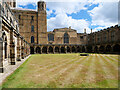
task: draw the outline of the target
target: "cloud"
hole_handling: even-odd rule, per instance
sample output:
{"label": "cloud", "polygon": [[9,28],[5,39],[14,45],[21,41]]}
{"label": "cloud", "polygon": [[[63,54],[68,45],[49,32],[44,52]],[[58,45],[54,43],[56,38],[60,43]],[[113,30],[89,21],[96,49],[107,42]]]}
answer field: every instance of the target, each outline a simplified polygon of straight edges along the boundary
{"label": "cloud", "polygon": [[107,25],[107,27],[116,25],[117,23],[118,25],[118,2],[101,2],[103,3],[99,3],[99,6],[94,8],[93,10],[89,11],[87,12],[89,12],[91,17],[92,17],[92,25],[97,25],[106,27]]}
{"label": "cloud", "polygon": [[49,8],[51,10],[55,10],[56,11],[55,14],[65,13],[70,14],[79,12],[80,10],[84,10],[88,8],[85,8],[86,3],[72,2],[74,3],[70,2],[66,3],[67,2],[48,2],[47,4],[47,8]]}
{"label": "cloud", "polygon": [[77,30],[78,33],[83,32],[83,31],[85,28],[89,31],[90,31],[88,27],[89,27],[89,22],[83,19],[79,19],[79,20],[74,19],[70,16],[68,16],[65,14],[57,14],[57,16],[55,17],[53,17],[47,20],[48,26],[48,30],[51,31],[56,28],[62,28],[71,26],[72,28]]}

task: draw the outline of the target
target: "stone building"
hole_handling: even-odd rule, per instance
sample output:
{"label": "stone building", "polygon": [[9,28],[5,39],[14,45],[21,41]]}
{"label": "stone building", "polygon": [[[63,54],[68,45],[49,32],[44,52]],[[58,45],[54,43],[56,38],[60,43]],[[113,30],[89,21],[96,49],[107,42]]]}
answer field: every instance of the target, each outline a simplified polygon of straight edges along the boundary
{"label": "stone building", "polygon": [[[21,34],[25,39],[27,42],[31,44],[31,54],[36,53],[55,53],[57,51],[57,53],[65,52],[69,51],[70,52],[75,52],[80,51],[75,49],[78,48],[79,50],[80,46],[87,44],[86,43],[86,33],[77,33],[77,31],[73,29],[70,28],[72,27],[66,28],[54,29],[53,32],[47,32],[47,22],[46,3],[43,1],[39,1],[37,5],[38,5],[37,11],[33,10],[26,9],[22,9],[12,8],[12,10],[14,13],[19,22],[19,30]],[[60,50],[57,50],[58,48]],[[71,50],[66,50],[69,49]],[[73,51],[72,49],[73,47]]]}
{"label": "stone building", "polygon": [[26,40],[25,42],[25,40],[21,35],[19,32],[19,25],[17,20],[10,8],[11,7],[15,7],[15,2],[6,2],[2,1],[4,2],[0,2],[0,72],[3,72],[5,67],[8,65],[15,65],[17,61],[21,61],[24,58],[30,54],[30,47],[29,42],[28,44]]}
{"label": "stone building", "polygon": [[[49,32],[47,32],[47,23],[46,3],[43,1],[39,1],[37,5],[37,11],[33,10],[26,9],[22,9],[12,8],[12,10],[15,14],[15,15],[19,22],[19,29],[20,33],[25,39],[25,40],[31,44],[31,50],[30,48],[31,54],[38,53],[61,53],[76,52],[116,52],[116,50],[113,50],[113,49],[115,42],[118,42],[117,45],[119,48],[119,40],[116,38],[119,38],[119,34],[118,34],[120,30],[119,30],[118,26],[113,27],[99,31],[94,33],[88,34],[87,35],[86,30],[85,28],[84,33],[77,33],[77,30],[72,29],[71,27],[67,28],[62,28],[54,29],[53,31]],[[105,49],[109,47],[105,45],[109,45],[111,46],[110,51],[106,50]],[[105,46],[104,47],[104,51],[103,48],[101,50],[101,46]],[[101,40],[106,37],[105,41]],[[97,48],[97,51],[96,50]]]}
{"label": "stone building", "polygon": [[116,25],[116,26],[113,27],[113,26],[106,29],[101,30],[97,32],[91,32],[91,33],[87,35],[87,42],[86,46],[87,48],[87,52],[94,52],[99,53],[97,52],[104,53],[120,53],[120,26]]}

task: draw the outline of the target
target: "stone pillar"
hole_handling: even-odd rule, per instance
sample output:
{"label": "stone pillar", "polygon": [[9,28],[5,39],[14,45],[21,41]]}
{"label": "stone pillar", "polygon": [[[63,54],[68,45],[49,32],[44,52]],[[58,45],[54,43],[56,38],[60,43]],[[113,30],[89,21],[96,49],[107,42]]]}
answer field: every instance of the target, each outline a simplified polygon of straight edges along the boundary
{"label": "stone pillar", "polygon": [[[3,73],[4,72],[3,65],[3,40],[1,36],[0,39],[0,73]],[[3,33],[1,32],[0,32],[1,35]]]}
{"label": "stone pillar", "polygon": [[27,43],[25,41],[25,57],[27,57]]}
{"label": "stone pillar", "polygon": [[77,53],[77,47],[75,45],[75,53]]}
{"label": "stone pillar", "polygon": [[55,54],[55,46],[53,46],[53,54]]}
{"label": "stone pillar", "polygon": [[42,54],[42,49],[43,47],[42,46],[40,47],[41,51],[40,53]]}
{"label": "stone pillar", "polygon": [[48,53],[49,48],[47,45],[47,47],[47,55],[49,52]]}
{"label": "stone pillar", "polygon": [[13,28],[11,28],[10,33],[10,63],[11,65],[15,65],[15,43],[13,41]]}
{"label": "stone pillar", "polygon": [[21,61],[20,54],[20,49],[21,51],[20,46],[20,38],[18,34],[17,39],[17,61]]}
{"label": "stone pillar", "polygon": [[23,56],[25,59],[26,51],[25,40],[23,46],[24,47],[23,52]]}
{"label": "stone pillar", "polygon": [[3,44],[2,31],[2,23],[1,10],[2,12],[1,7],[1,0],[0,2],[0,73],[3,73],[4,72],[3,65]]}
{"label": "stone pillar", "polygon": [[22,60],[22,43],[21,45],[22,41],[22,38],[20,36],[20,57]]}
{"label": "stone pillar", "polygon": [[27,43],[27,48],[26,53],[28,57],[28,45]]}
{"label": "stone pillar", "polygon": [[72,53],[72,47],[70,47],[70,53]]}
{"label": "stone pillar", "polygon": [[21,45],[21,56],[23,60],[24,58],[24,43],[22,38]]}
{"label": "stone pillar", "polygon": [[61,53],[61,45],[59,48],[59,53]]}
{"label": "stone pillar", "polygon": [[67,46],[65,46],[65,53],[67,53]]}

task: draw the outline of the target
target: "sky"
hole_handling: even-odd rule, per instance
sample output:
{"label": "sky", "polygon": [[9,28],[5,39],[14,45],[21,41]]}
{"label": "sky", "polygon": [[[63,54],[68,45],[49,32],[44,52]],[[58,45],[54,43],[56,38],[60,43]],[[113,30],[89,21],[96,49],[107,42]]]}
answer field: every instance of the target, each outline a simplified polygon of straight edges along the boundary
{"label": "sky", "polygon": [[[90,33],[92,28],[94,33],[95,32],[99,30],[101,30],[105,28],[113,26],[118,24],[118,4],[119,0],[43,0],[46,1],[47,9],[47,29],[48,31],[52,31],[56,28],[62,28],[71,26],[71,28],[77,30],[78,33],[83,33],[85,28],[87,31],[87,33]],[[17,0],[17,8],[19,8],[32,9],[37,10],[37,2],[40,0]]]}

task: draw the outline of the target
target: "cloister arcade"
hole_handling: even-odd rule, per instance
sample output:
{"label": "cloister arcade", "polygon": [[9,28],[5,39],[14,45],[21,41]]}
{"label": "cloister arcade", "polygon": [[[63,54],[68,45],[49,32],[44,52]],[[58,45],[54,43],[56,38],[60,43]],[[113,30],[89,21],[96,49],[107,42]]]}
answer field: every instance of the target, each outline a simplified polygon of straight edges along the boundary
{"label": "cloister arcade", "polygon": [[120,53],[120,44],[115,44],[111,45],[107,44],[109,45],[99,45],[93,46],[79,45],[41,45],[36,47],[36,46],[31,47],[30,52],[31,50],[31,54],[44,54],[55,53],[53,54],[58,53]]}

